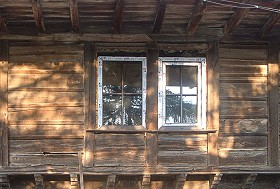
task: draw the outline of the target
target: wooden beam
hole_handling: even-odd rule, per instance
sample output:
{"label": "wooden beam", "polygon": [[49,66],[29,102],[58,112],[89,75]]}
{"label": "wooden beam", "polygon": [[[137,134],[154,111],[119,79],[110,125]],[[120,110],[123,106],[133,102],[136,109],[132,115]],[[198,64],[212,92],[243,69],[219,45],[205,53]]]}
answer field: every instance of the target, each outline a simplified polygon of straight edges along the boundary
{"label": "wooden beam", "polygon": [[[224,27],[224,34],[229,35],[238,27],[242,20],[244,18],[248,11],[248,9],[245,9],[237,8],[233,14],[231,16],[227,22]],[[242,0],[242,3],[246,3],[248,1],[246,0]]]}
{"label": "wooden beam", "polygon": [[106,189],[114,189],[115,187],[116,179],[116,175],[109,175],[107,179],[107,182]]}
{"label": "wooden beam", "polygon": [[0,175],[0,188],[3,189],[10,189],[10,184],[9,179],[7,175]]}
{"label": "wooden beam", "polygon": [[78,152],[79,164],[79,179],[80,189],[84,189],[85,188],[84,183],[83,167],[82,159],[83,157],[82,158],[82,153],[80,152]]}
{"label": "wooden beam", "polygon": [[176,177],[175,189],[183,189],[184,187],[184,186],[186,179],[187,175],[183,174],[179,175]]}
{"label": "wooden beam", "polygon": [[73,173],[71,173],[70,176],[70,189],[79,189],[79,184],[78,175]]}
{"label": "wooden beam", "polygon": [[0,15],[0,33],[7,33],[7,29],[6,22],[4,17]]}
{"label": "wooden beam", "polygon": [[32,8],[34,17],[36,24],[37,27],[40,32],[45,32],[45,26],[43,14],[40,2],[40,0],[32,0]]}
{"label": "wooden beam", "polygon": [[156,15],[152,31],[152,33],[159,33],[162,26],[162,24],[164,17],[167,4],[167,0],[160,0],[158,4],[157,12]]}
{"label": "wooden beam", "polygon": [[151,175],[143,175],[142,185],[142,189],[150,189],[151,187]]}
{"label": "wooden beam", "polygon": [[210,177],[210,179],[209,186],[210,184],[210,189],[217,189],[219,184],[222,179],[223,174],[216,174]]}
{"label": "wooden beam", "polygon": [[247,176],[246,177],[243,183],[242,188],[243,189],[248,189],[252,188],[252,186],[256,179],[257,175],[258,174],[251,174]]}
{"label": "wooden beam", "polygon": [[207,75],[208,79],[207,80],[208,91],[207,100],[208,104],[207,111],[207,129],[212,129],[217,131],[214,133],[209,133],[208,136],[208,166],[215,167],[219,166],[218,146],[219,124],[219,66],[219,46],[218,42],[211,42],[209,45],[210,48],[207,53],[207,63],[208,61],[207,68],[208,72]]}
{"label": "wooden beam", "polygon": [[34,174],[35,183],[36,185],[36,189],[44,189],[44,183],[43,176],[40,174]]}
{"label": "wooden beam", "polygon": [[[280,22],[280,13],[273,13],[268,19],[265,23],[261,28],[260,36],[264,36],[268,34],[277,24],[278,23]],[[277,8],[278,9],[280,9],[280,3]]]}
{"label": "wooden beam", "polygon": [[278,45],[276,40],[276,42],[273,42],[269,43],[268,50],[268,74],[267,78],[268,90],[268,121],[269,125],[268,126],[269,130],[268,149],[268,157],[269,165],[273,167],[278,167],[279,165],[279,125],[278,127],[279,121],[279,87],[279,59],[278,54],[279,49]]}
{"label": "wooden beam", "polygon": [[1,40],[0,43],[0,148],[1,146],[0,153],[0,168],[1,166],[5,167],[8,166],[9,161],[8,154],[8,42],[5,40]]}
{"label": "wooden beam", "polygon": [[72,24],[72,30],[75,32],[79,31],[79,16],[78,9],[77,0],[69,0],[70,11],[70,15]]}
{"label": "wooden beam", "polygon": [[190,20],[188,23],[186,32],[187,34],[187,36],[191,36],[197,29],[203,17],[207,6],[206,5],[202,0],[198,0],[198,2]]}
{"label": "wooden beam", "polygon": [[113,33],[117,33],[120,34],[122,30],[123,18],[124,4],[124,0],[116,0],[115,14],[114,18],[113,27]]}
{"label": "wooden beam", "polygon": [[66,33],[62,33],[60,34],[43,34],[39,36],[35,36],[19,35],[10,34],[0,35],[0,39],[12,40],[19,41],[50,41],[55,42],[53,41],[71,42],[92,41],[96,42],[100,42],[125,43],[131,43],[129,42],[136,43],[140,42],[148,43],[153,41],[145,34],[118,34],[114,35],[108,34],[80,34]]}
{"label": "wooden beam", "polygon": [[[96,96],[95,92],[96,86],[96,68],[98,63],[97,58],[97,52],[93,44],[89,42],[86,42],[84,46],[84,69],[85,74],[84,78],[85,82],[84,81],[85,97],[85,128],[86,130],[91,129],[95,129],[96,127]],[[84,162],[84,166],[88,167],[92,167],[93,165],[94,151],[94,133],[85,132],[85,143]]]}

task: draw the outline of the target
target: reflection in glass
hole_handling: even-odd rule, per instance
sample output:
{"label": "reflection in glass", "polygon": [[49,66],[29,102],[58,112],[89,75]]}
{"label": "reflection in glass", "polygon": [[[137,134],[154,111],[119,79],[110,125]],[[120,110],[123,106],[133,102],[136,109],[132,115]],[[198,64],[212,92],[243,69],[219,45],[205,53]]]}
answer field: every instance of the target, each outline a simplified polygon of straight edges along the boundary
{"label": "reflection in glass", "polygon": [[104,62],[103,64],[102,73],[102,77],[103,93],[120,93],[122,89],[121,88],[122,79],[121,72],[122,74],[121,67],[121,63],[113,62]]}
{"label": "reflection in glass", "polygon": [[179,96],[175,96],[176,95],[172,96],[166,96],[166,123],[180,123],[181,111],[181,97]]}
{"label": "reflection in glass", "polygon": [[124,80],[124,92],[127,93],[142,93],[142,67],[140,63],[136,62],[128,62],[130,63],[125,63],[123,66],[123,70],[124,76],[123,74]]}
{"label": "reflection in glass", "polygon": [[177,66],[171,65],[173,66],[166,66],[166,93],[171,92],[173,94],[180,94],[180,79],[180,70],[181,66]]}
{"label": "reflection in glass", "polygon": [[195,96],[183,96],[182,101],[182,123],[186,123],[191,124],[197,123],[197,97]]}
{"label": "reflection in glass", "polygon": [[103,124],[106,125],[121,125],[121,108],[122,110],[121,96],[115,95],[104,95],[103,98]]}
{"label": "reflection in glass", "polygon": [[141,125],[142,121],[142,96],[138,95],[136,97],[136,95],[134,96],[125,96],[124,99],[124,121],[123,125]]}

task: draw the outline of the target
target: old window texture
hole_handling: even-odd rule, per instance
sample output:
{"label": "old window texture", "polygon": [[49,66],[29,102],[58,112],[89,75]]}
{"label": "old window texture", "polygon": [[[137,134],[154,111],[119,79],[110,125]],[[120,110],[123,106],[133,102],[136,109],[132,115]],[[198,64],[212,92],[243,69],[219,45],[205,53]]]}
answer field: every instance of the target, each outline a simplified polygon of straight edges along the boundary
{"label": "old window texture", "polygon": [[176,126],[188,128],[193,128],[206,129],[206,58],[176,58],[172,57],[168,58],[166,57],[164,58],[159,58],[159,91],[158,95],[159,101],[159,128],[163,126]]}
{"label": "old window texture", "polygon": [[146,58],[142,57],[119,57],[100,56],[98,59],[98,126],[100,127],[104,125],[123,126],[145,126],[146,100]]}

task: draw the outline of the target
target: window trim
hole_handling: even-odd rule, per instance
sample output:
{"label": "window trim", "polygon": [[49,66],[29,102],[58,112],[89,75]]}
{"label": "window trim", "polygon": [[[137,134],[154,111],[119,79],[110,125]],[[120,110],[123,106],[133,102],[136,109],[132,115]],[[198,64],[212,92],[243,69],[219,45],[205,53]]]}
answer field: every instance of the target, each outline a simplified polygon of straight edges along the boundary
{"label": "window trim", "polygon": [[[142,127],[146,128],[146,89],[147,83],[146,85],[147,69],[147,62],[146,57],[125,57],[105,56],[99,56],[98,59],[98,71],[97,76],[98,90],[97,94],[98,98],[97,100],[98,112],[98,119],[97,117],[98,123],[98,128],[104,127],[103,122],[103,103],[102,76],[102,71],[103,61],[118,61],[123,62],[127,61],[134,62],[142,62]],[[118,127],[125,127],[123,126],[115,126]],[[138,127],[136,126],[131,126],[134,127]]]}
{"label": "window trim", "polygon": [[[206,109],[207,103],[206,99],[207,99],[206,69],[206,58],[201,57],[195,58],[172,57],[159,57],[158,62],[159,73],[158,86],[158,128],[163,128],[171,129],[169,128],[188,129],[206,129]],[[165,92],[166,80],[166,65],[183,65],[198,66],[198,80],[198,100],[197,104],[198,108],[198,115],[197,117],[198,121],[196,124],[178,123],[165,123],[165,102],[166,96]]]}

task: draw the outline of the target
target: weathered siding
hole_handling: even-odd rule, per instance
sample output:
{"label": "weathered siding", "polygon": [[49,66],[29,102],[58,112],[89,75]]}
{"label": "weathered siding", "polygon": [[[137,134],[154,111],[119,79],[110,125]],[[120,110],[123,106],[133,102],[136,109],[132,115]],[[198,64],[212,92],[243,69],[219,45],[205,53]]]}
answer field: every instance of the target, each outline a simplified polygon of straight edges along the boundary
{"label": "weathered siding", "polygon": [[15,43],[10,43],[9,54],[8,87],[8,112],[9,134],[9,161],[11,166],[44,165],[78,165],[78,157],[77,153],[83,149],[84,121],[84,92],[83,49],[83,45],[56,43]]}
{"label": "weathered siding", "polygon": [[267,96],[267,50],[265,45],[261,46],[238,46],[223,44],[221,44],[219,50],[220,72],[220,125],[219,148],[219,162],[221,166],[254,166],[258,167],[267,165],[267,129],[268,119]]}

